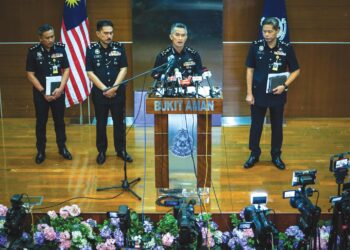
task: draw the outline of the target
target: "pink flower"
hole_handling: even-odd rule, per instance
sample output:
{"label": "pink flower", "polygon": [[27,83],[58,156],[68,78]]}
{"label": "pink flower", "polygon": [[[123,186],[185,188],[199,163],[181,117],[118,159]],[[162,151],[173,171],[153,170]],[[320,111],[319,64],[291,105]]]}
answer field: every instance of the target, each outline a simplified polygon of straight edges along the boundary
{"label": "pink flower", "polygon": [[165,246],[169,247],[173,244],[174,240],[174,236],[172,235],[169,232],[167,233],[164,235],[163,234],[162,240],[162,244]]}
{"label": "pink flower", "polygon": [[63,231],[65,232],[60,232],[59,234],[59,238],[60,242],[62,242],[70,239],[70,233],[67,231]]}
{"label": "pink flower", "polygon": [[54,227],[49,227],[49,226],[45,228],[43,232],[44,234],[45,239],[50,240],[48,241],[52,241],[56,239],[56,233],[53,228]]}
{"label": "pink flower", "polygon": [[50,219],[54,219],[57,218],[57,215],[55,211],[48,211],[47,213],[50,218]]}
{"label": "pink flower", "polygon": [[73,204],[75,205],[70,206],[70,209],[68,210],[70,215],[73,217],[79,216],[81,212],[80,208],[78,207],[80,206]]}
{"label": "pink flower", "polygon": [[244,229],[243,232],[243,236],[247,238],[249,237],[253,238],[254,237],[254,233],[252,229]]}
{"label": "pink flower", "polygon": [[38,224],[37,226],[37,230],[41,232],[42,232],[48,227],[50,227],[46,224]]}
{"label": "pink flower", "polygon": [[202,245],[205,246],[213,247],[215,244],[215,240],[214,242],[213,236],[210,230],[207,229],[209,228],[203,228],[205,227],[201,228],[203,243]]}
{"label": "pink flower", "polygon": [[1,204],[0,205],[0,216],[6,216],[8,209],[7,207]]}
{"label": "pink flower", "polygon": [[65,241],[61,241],[59,246],[61,250],[62,249],[70,249],[71,245],[71,241],[69,240],[63,240]]}
{"label": "pink flower", "polygon": [[64,219],[67,219],[69,217],[69,213],[70,207],[68,206],[64,206],[66,207],[61,208],[59,212],[61,217]]}
{"label": "pink flower", "polygon": [[101,243],[96,246],[96,249],[99,250],[114,250],[116,249],[115,244],[115,240],[113,239],[107,239],[105,243]]}

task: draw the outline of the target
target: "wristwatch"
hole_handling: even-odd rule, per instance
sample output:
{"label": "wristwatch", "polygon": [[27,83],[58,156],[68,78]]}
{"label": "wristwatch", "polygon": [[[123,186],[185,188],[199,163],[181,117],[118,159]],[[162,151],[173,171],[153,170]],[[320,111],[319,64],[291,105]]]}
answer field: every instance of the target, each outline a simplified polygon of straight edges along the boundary
{"label": "wristwatch", "polygon": [[285,83],[281,84],[284,86],[286,92],[287,90],[288,92],[288,87]]}
{"label": "wristwatch", "polygon": [[43,95],[45,95],[45,90],[43,88],[43,90],[39,92]]}

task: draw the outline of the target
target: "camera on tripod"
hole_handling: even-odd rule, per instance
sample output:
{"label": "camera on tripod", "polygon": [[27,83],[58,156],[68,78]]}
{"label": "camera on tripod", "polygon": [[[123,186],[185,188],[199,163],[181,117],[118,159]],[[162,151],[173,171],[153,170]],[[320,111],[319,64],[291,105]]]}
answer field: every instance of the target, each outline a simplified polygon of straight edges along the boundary
{"label": "camera on tripod", "polygon": [[[339,184],[343,184],[346,176],[347,176],[348,172],[349,167],[350,169],[350,165],[349,156],[350,152],[345,152],[343,153],[334,155],[330,157],[330,159],[329,170],[334,173],[334,175],[336,178],[336,183]],[[338,194],[339,196],[339,191]]]}
{"label": "camera on tripod", "polygon": [[244,217],[247,223],[244,223],[238,227],[241,229],[253,228],[254,234],[258,239],[257,245],[258,249],[262,248],[263,249],[271,249],[272,244],[277,244],[278,240],[278,236],[279,232],[275,226],[268,218],[268,213],[269,209],[266,207],[267,201],[267,193],[260,192],[256,192],[251,194],[251,201],[252,205],[245,208],[244,211]]}
{"label": "camera on tripod", "polygon": [[196,220],[194,212],[194,206],[196,202],[193,200],[191,200],[187,203],[185,199],[180,199],[178,205],[174,207],[174,211],[173,209],[174,216],[177,220],[179,231],[179,243],[180,247],[184,249],[188,247],[190,249],[192,244],[193,244],[197,241],[199,236],[200,236],[199,231],[199,229],[196,223]]}
{"label": "camera on tripod", "polygon": [[294,208],[298,209],[301,215],[299,219],[298,224],[300,228],[304,233],[308,237],[316,237],[316,232],[317,224],[320,218],[321,210],[318,206],[313,204],[308,197],[311,197],[316,190],[310,188],[306,188],[306,186],[311,184],[315,184],[317,170],[307,170],[305,171],[294,171],[292,181],[292,186],[302,186],[297,190],[289,190],[283,192],[283,199],[290,199],[290,205]]}
{"label": "camera on tripod", "polygon": [[349,241],[349,237],[350,231],[349,232],[350,224],[350,183],[343,183],[343,191],[340,195],[331,197],[330,202],[333,208],[332,225],[331,229],[330,234],[328,249],[332,250],[335,249],[349,249],[350,245]]}

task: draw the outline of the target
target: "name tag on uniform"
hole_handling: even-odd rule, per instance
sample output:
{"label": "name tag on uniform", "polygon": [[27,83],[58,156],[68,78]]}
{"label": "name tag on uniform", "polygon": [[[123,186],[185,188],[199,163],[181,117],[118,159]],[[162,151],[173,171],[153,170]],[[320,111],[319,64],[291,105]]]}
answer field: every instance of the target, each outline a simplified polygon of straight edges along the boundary
{"label": "name tag on uniform", "polygon": [[109,54],[109,56],[119,56],[122,54],[118,51],[111,51]]}
{"label": "name tag on uniform", "polygon": [[55,64],[52,68],[53,74],[58,74],[58,68]]}

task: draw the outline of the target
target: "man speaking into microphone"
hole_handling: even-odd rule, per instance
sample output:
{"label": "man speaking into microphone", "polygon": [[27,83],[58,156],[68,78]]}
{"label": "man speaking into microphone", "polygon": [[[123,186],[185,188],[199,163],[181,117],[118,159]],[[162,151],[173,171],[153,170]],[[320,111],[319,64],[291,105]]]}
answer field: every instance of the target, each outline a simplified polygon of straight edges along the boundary
{"label": "man speaking into microphone", "polygon": [[[188,33],[187,26],[182,23],[174,23],[171,27],[169,38],[173,43],[157,55],[155,63],[154,68],[158,67],[164,64],[168,64],[168,66],[153,71],[152,76],[156,79],[160,80],[162,76],[164,77],[175,76],[175,68],[179,71],[177,74],[182,76],[182,79],[186,79],[191,76],[196,75],[202,75],[202,65],[201,58],[198,52],[191,48],[185,45],[188,37]],[[174,57],[174,61],[168,60]]]}

